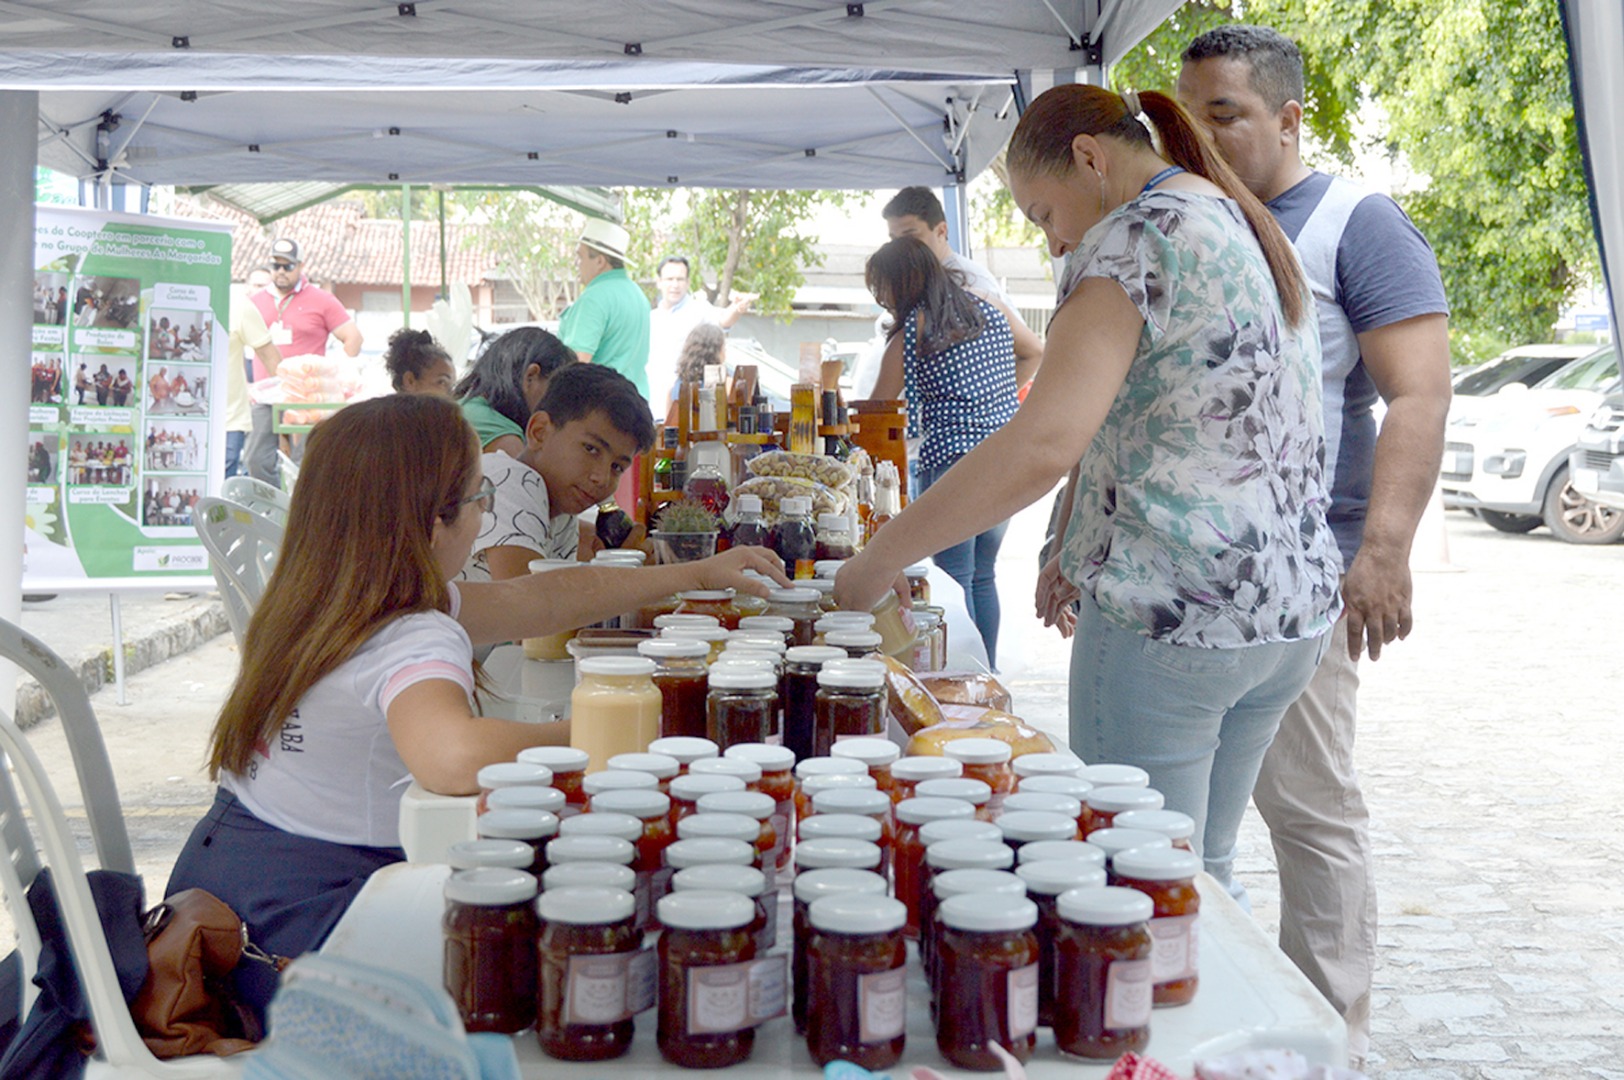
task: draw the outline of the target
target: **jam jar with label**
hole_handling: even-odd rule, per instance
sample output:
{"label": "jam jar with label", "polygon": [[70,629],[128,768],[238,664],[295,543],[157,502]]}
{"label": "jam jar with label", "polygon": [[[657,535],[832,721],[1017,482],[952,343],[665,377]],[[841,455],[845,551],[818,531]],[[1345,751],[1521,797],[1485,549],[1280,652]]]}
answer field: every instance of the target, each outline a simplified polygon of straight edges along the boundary
{"label": "jam jar with label", "polygon": [[552,786],[566,795],[566,809],[558,816],[565,817],[584,811],[586,799],[581,783],[590,762],[590,755],[584,751],[564,746],[537,746],[520,751],[517,758],[522,763],[545,765],[553,772]]}
{"label": "jam jar with label", "polygon": [[840,740],[831,746],[830,755],[837,758],[851,758],[862,762],[876,782],[877,789],[889,796],[893,795],[895,784],[891,769],[901,756],[901,749],[887,738],[881,737],[865,738],[859,737]]}
{"label": "jam jar with label", "polygon": [[1119,813],[1114,820],[1114,827],[1144,830],[1159,833],[1168,837],[1173,847],[1188,851],[1193,850],[1194,821],[1190,816],[1177,811],[1163,810],[1138,810]]}
{"label": "jam jar with label", "polygon": [[1201,857],[1176,848],[1138,848],[1120,852],[1111,861],[1118,885],[1139,890],[1151,898],[1155,912],[1151,918],[1153,998],[1157,1006],[1184,1005],[1194,998],[1198,985],[1198,923],[1200,899],[1194,880],[1203,867]]}
{"label": "jam jar with label", "polygon": [[778,840],[775,850],[775,866],[781,870],[788,867],[790,850],[794,835],[794,775],[795,755],[787,746],[758,743],[743,743],[728,748],[726,756],[752,762],[761,769],[761,778],[757,785],[758,792],[773,798],[775,806],[772,821]]}
{"label": "jam jar with label", "polygon": [[820,756],[829,756],[835,744],[846,739],[882,736],[886,728],[887,708],[886,669],[878,662],[848,663],[829,662],[823,665],[817,677],[819,688],[815,699],[814,718],[814,752]]}
{"label": "jam jar with label", "polygon": [[812,799],[814,815],[831,814],[852,814],[867,817],[879,824],[882,834],[877,842],[882,851],[881,874],[888,875],[892,859],[894,832],[891,801],[887,795],[877,790],[843,787],[838,787],[816,792]]}
{"label": "jam jar with label", "polygon": [[534,1023],[537,970],[536,945],[538,926],[533,903],[537,890],[536,877],[524,871],[504,868],[486,868],[454,872],[444,885],[444,986],[457,1006],[466,1031],[516,1033]]}
{"label": "jam jar with label", "polygon": [[707,736],[723,750],[739,743],[764,742],[778,737],[778,678],[773,670],[732,665],[716,665],[710,670],[707,703]]}
{"label": "jam jar with label", "polygon": [[706,732],[706,701],[708,693],[707,663],[710,656],[710,648],[707,642],[678,638],[663,638],[640,642],[637,647],[639,655],[654,661],[657,666],[651,678],[661,694],[660,739],[654,740],[650,747],[666,738],[703,738]]}
{"label": "jam jar with label", "polygon": [[982,781],[990,787],[989,811],[993,820],[1001,813],[1003,798],[1015,791],[1015,777],[1010,765],[1012,751],[1009,744],[996,739],[984,738],[961,738],[943,744],[943,755],[958,761],[964,766],[963,777]]}
{"label": "jam jar with label", "polygon": [[844,650],[826,646],[808,645],[786,649],[783,682],[784,745],[803,763],[814,756],[815,701],[818,688],[817,677],[824,663],[848,658]]}
{"label": "jam jar with label", "polygon": [[971,820],[974,810],[962,800],[914,797],[895,804],[894,811],[896,820],[892,861],[895,897],[906,906],[905,936],[916,939],[919,933],[920,893],[925,847],[921,834],[921,827],[933,821]]}
{"label": "jam jar with label", "polygon": [[1055,948],[1059,932],[1059,921],[1056,905],[1058,895],[1070,889],[1104,887],[1106,879],[1104,869],[1084,860],[1051,859],[1019,865],[1014,872],[1026,883],[1028,896],[1038,906],[1039,918],[1036,928],[1040,951],[1040,990],[1039,1013],[1041,1026],[1053,1026],[1056,981]]}
{"label": "jam jar with label", "polygon": [[[665,735],[649,744],[649,752],[662,754],[677,759],[679,766],[679,775],[686,775],[695,761],[719,756],[720,750],[714,743],[700,735]],[[700,730],[704,728],[704,693],[700,693],[698,712]],[[658,683],[658,671],[655,678]]]}
{"label": "jam jar with label", "polygon": [[711,891],[692,891],[670,894],[659,903],[659,919],[664,928],[658,943],[657,1045],[664,1060],[685,1068],[720,1068],[746,1061],[753,1051],[755,1032],[750,1014],[748,977],[743,966],[756,957],[755,943],[748,929],[755,916],[755,904],[740,894]]}
{"label": "jam jar with label", "polygon": [[548,1056],[567,1061],[599,1061],[620,1057],[631,1047],[634,1031],[633,1016],[640,1006],[638,983],[643,982],[642,997],[652,986],[652,968],[639,960],[643,934],[633,926],[635,902],[631,894],[614,888],[565,887],[548,889],[535,903],[540,922],[538,990],[536,1001],[536,1028],[539,1045]]}
{"label": "jam jar with label", "polygon": [[623,771],[646,773],[656,778],[659,792],[668,795],[669,781],[680,773],[681,767],[677,759],[664,754],[651,752],[628,752],[613,756],[606,762],[606,771],[612,772]]}
{"label": "jam jar with label", "polygon": [[[999,839],[949,839],[927,843],[919,887],[919,947],[921,962],[928,977],[934,966],[935,915],[938,899],[934,884],[940,874],[965,869],[1003,872],[1013,866],[1013,856],[1009,848]],[[948,822],[933,822],[921,827],[922,835]]]}
{"label": "jam jar with label", "polygon": [[539,788],[550,788],[554,777],[550,768],[542,765],[514,761],[489,764],[478,769],[476,780],[480,790],[476,804],[476,814],[484,814],[488,808],[488,801],[492,792],[499,789],[532,787]]}
{"label": "jam jar with label", "polygon": [[777,806],[772,797],[759,791],[713,793],[701,797],[697,804],[700,814],[717,814],[740,815],[753,819],[759,824],[755,841],[758,858],[757,868],[763,871],[770,886],[774,883],[779,839],[772,822]]}
{"label": "jam jar with label", "polygon": [[515,840],[525,843],[533,853],[532,861],[524,869],[538,879],[548,867],[547,848],[552,838],[558,835],[561,825],[559,817],[545,811],[524,809],[496,809],[488,811],[477,819],[476,830],[480,839],[498,839]]}
{"label": "jam jar with label", "polygon": [[894,802],[899,803],[905,799],[914,797],[919,794],[916,789],[919,782],[936,779],[954,779],[962,777],[963,767],[959,762],[944,757],[915,755],[900,758],[891,766],[892,785],[891,794]]}
{"label": "jam jar with label", "polygon": [[670,786],[671,814],[673,827],[682,819],[697,812],[697,802],[703,795],[724,791],[745,791],[746,786],[743,780],[737,777],[717,774],[691,773],[673,778]]}
{"label": "jam jar with label", "polygon": [[813,931],[808,946],[806,1037],[811,1058],[821,1066],[837,1060],[849,1061],[869,1070],[885,1069],[899,1062],[905,1043],[906,995],[906,944],[901,930],[907,914],[901,902],[880,895],[849,894],[821,897],[810,904],[807,917]]}
{"label": "jam jar with label", "polygon": [[569,888],[588,888],[621,890],[631,895],[635,886],[635,873],[630,866],[595,862],[570,862],[550,867],[543,877],[542,883],[544,891]]}
{"label": "jam jar with label", "polygon": [[797,1033],[805,1034],[807,1022],[808,985],[808,948],[812,933],[808,914],[811,903],[825,897],[848,894],[860,894],[884,897],[887,888],[885,879],[870,871],[851,868],[830,867],[803,871],[795,878],[792,890],[793,899],[791,965],[792,986],[791,1011]]}
{"label": "jam jar with label", "polygon": [[990,1048],[995,1041],[1020,1063],[1029,1059],[1035,1046],[1039,992],[1038,945],[1033,929],[1038,916],[1036,905],[1024,896],[995,893],[964,893],[942,901],[938,966],[937,1048],[950,1063],[964,1069],[1000,1071],[1004,1063]]}
{"label": "jam jar with label", "polygon": [[1157,790],[1146,787],[1095,787],[1086,798],[1090,816],[1089,835],[1096,831],[1113,827],[1116,815],[1132,811],[1158,810],[1163,807],[1163,795]]}
{"label": "jam jar with label", "polygon": [[755,916],[748,929],[755,940],[757,955],[764,956],[777,942],[777,893],[770,889],[764,874],[753,867],[722,863],[708,863],[679,870],[671,878],[671,892],[706,890],[738,893],[750,899],[755,906]]}
{"label": "jam jar with label", "polygon": [[1064,1053],[1098,1061],[1112,1061],[1127,1053],[1142,1051],[1148,1043],[1153,1000],[1151,958],[1153,948],[1149,927],[1154,905],[1149,897],[1134,889],[1103,887],[1068,890],[1056,899],[1060,928],[1056,949],[1056,992],[1053,1029],[1058,1047]]}
{"label": "jam jar with label", "polygon": [[640,835],[633,841],[638,849],[633,866],[638,878],[635,891],[639,912],[638,929],[644,929],[649,925],[648,918],[659,898],[666,893],[669,876],[664,857],[665,851],[675,840],[670,819],[670,798],[656,791],[624,790],[601,793],[594,797],[594,810],[580,819],[585,820],[605,813],[624,814],[641,822]]}

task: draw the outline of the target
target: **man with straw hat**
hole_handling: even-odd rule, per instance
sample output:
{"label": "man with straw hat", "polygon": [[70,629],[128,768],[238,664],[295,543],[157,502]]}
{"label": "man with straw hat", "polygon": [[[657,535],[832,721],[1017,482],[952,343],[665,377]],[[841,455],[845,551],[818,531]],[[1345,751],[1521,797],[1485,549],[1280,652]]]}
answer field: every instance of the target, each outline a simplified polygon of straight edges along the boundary
{"label": "man with straw hat", "polygon": [[648,390],[646,369],[648,356],[650,315],[649,300],[625,269],[625,256],[630,234],[620,225],[597,219],[588,219],[578,242],[576,257],[579,277],[584,287],[580,297],[563,312],[558,337],[584,361],[608,366],[631,380],[646,399]]}

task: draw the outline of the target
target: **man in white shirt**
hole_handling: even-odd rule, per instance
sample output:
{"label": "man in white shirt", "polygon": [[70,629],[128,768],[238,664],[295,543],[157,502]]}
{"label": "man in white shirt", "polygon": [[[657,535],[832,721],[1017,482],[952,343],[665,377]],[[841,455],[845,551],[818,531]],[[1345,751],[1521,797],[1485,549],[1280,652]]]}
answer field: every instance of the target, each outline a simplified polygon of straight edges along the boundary
{"label": "man in white shirt", "polygon": [[949,244],[944,209],[937,195],[928,188],[918,185],[902,188],[882,209],[891,239],[907,236],[925,243],[946,268],[957,273],[967,291],[1000,308],[1008,321],[1013,334],[1016,357],[1016,386],[1023,386],[1034,377],[1042,360],[1043,340],[1024,323],[997,279],[982,265],[955,252]]}
{"label": "man in white shirt", "polygon": [[691,291],[691,273],[689,260],[682,256],[668,256],[659,263],[656,282],[661,298],[650,314],[650,343],[647,369],[650,405],[655,415],[663,417],[666,413],[681,351],[689,333],[700,323],[710,323],[726,330],[732,327],[749,308],[757,295],[734,292],[727,307],[719,307],[709,302],[703,294]]}

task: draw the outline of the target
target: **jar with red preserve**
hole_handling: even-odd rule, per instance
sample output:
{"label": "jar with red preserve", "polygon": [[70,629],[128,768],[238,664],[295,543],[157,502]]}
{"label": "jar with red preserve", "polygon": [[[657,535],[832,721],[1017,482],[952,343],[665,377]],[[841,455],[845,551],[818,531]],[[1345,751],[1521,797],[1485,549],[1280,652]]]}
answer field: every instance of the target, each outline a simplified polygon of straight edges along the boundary
{"label": "jar with red preserve", "polygon": [[1118,885],[1143,891],[1153,902],[1154,914],[1151,920],[1153,998],[1157,1006],[1183,1005],[1193,999],[1198,987],[1198,925],[1200,898],[1194,880],[1204,864],[1195,853],[1172,848],[1138,848],[1119,852],[1111,861]]}
{"label": "jar with red preserve", "polygon": [[665,928],[658,943],[657,1045],[664,1060],[685,1068],[720,1068],[746,1061],[753,1051],[755,1032],[737,966],[755,959],[756,948],[748,928],[755,915],[755,905],[742,895],[710,891],[693,891],[669,895],[661,901],[659,919]]}
{"label": "jar with red preserve", "polygon": [[821,897],[810,904],[807,915],[813,932],[808,944],[806,1034],[809,1053],[816,1064],[823,1066],[835,1061],[849,1061],[868,1070],[886,1069],[899,1061],[905,1045],[906,995],[906,944],[901,930],[907,914],[900,902],[879,895],[850,894]]}
{"label": "jar with red preserve", "polygon": [[733,589],[695,590],[679,593],[679,603],[675,613],[705,615],[715,618],[721,627],[729,631],[736,630],[742,614],[736,600],[736,595]]}
{"label": "jar with red preserve", "polygon": [[854,814],[870,818],[880,825],[881,836],[878,842],[882,853],[880,874],[889,875],[894,841],[894,827],[891,801],[887,795],[877,790],[837,787],[816,792],[812,799],[814,814]]}
{"label": "jar with red preserve", "polygon": [[883,897],[886,891],[886,880],[871,871],[848,868],[832,867],[802,871],[795,879],[793,887],[791,969],[791,1013],[797,1033],[805,1034],[807,1023],[808,988],[808,949],[812,933],[808,912],[811,904],[821,898],[850,894]]}
{"label": "jar with red preserve", "polygon": [[1166,835],[1174,848],[1189,851],[1193,850],[1194,821],[1190,816],[1176,811],[1162,809],[1119,812],[1114,821],[1115,827],[1145,830]]}
{"label": "jar with red preserve", "polygon": [[801,821],[798,827],[797,838],[801,841],[826,838],[863,840],[878,845],[882,831],[880,823],[871,817],[845,813],[839,814],[817,814]]}
{"label": "jar with red preserve", "polygon": [[448,848],[448,864],[453,871],[489,868],[528,870],[534,859],[534,849],[520,840],[500,839],[458,841]]}
{"label": "jar with red preserve", "polygon": [[1044,775],[1075,776],[1083,766],[1082,760],[1069,753],[1052,752],[1025,753],[1013,758],[1011,767],[1018,781],[1034,776]]}
{"label": "jar with red preserve", "polygon": [[1087,843],[1105,853],[1109,884],[1117,884],[1116,875],[1110,864],[1115,856],[1121,852],[1137,848],[1171,848],[1171,842],[1163,835],[1146,830],[1118,828],[1096,830],[1088,836]]}
{"label": "jar with red preserve", "polygon": [[1055,958],[1055,949],[1060,927],[1056,904],[1058,896],[1070,889],[1104,887],[1106,879],[1104,869],[1081,860],[1053,859],[1019,865],[1014,872],[1026,883],[1028,896],[1038,906],[1039,918],[1036,929],[1040,952],[1040,978],[1039,1021],[1042,1026],[1053,1026],[1057,972]]}
{"label": "jar with red preserve", "polygon": [[515,761],[494,763],[481,767],[476,774],[476,781],[480,789],[476,805],[476,814],[484,814],[488,808],[488,798],[494,790],[518,787],[549,788],[552,784],[552,771],[545,766]]}
{"label": "jar with red preserve", "polygon": [[1044,860],[1074,860],[1084,862],[1105,872],[1106,854],[1101,848],[1086,842],[1075,840],[1039,841],[1024,844],[1017,854],[1017,865],[1023,865]]}
{"label": "jar with red preserve", "polygon": [[795,803],[797,820],[811,816],[810,798],[805,793],[805,782],[816,776],[841,776],[864,777],[873,782],[864,765],[854,759],[843,759],[828,757],[806,757],[799,759],[794,769],[795,783]]}
{"label": "jar with red preserve", "polygon": [[1127,1053],[1141,1051],[1147,1046],[1153,1002],[1152,981],[1152,942],[1149,926],[1154,906],[1149,897],[1133,889],[1101,887],[1071,890],[1060,894],[1056,904],[1060,925],[1056,948],[1056,994],[1053,1026],[1057,1045],[1062,1053],[1097,1061],[1112,1061]]}
{"label": "jar with red preserve", "polygon": [[629,752],[613,755],[606,761],[606,770],[611,772],[624,771],[648,773],[656,778],[659,792],[669,794],[669,781],[680,773],[680,764],[676,759],[665,754],[649,752]]}
{"label": "jar with red preserve", "polygon": [[534,1023],[537,969],[536,946],[538,927],[533,903],[537,890],[536,877],[523,871],[503,868],[484,868],[454,872],[444,885],[445,907],[442,923],[444,938],[444,986],[456,1004],[466,1031],[516,1033]]}
{"label": "jar with red preserve", "polygon": [[670,640],[697,641],[706,645],[707,651],[706,663],[714,662],[720,654],[731,631],[719,625],[713,626],[685,626],[670,627],[660,631],[660,636],[657,640]]}
{"label": "jar with red preserve", "polygon": [[716,665],[710,670],[707,703],[707,736],[723,750],[739,743],[762,742],[778,736],[778,680],[774,670],[732,665]]}
{"label": "jar with red preserve", "polygon": [[650,926],[649,918],[657,901],[668,891],[669,872],[666,868],[664,851],[675,840],[670,819],[670,798],[656,791],[624,790],[604,792],[594,797],[594,810],[580,819],[586,820],[604,813],[627,815],[641,822],[641,834],[634,842],[639,850],[633,867],[638,875],[634,895],[637,900],[639,930]]}
{"label": "jar with red preserve", "polygon": [[915,938],[919,936],[920,890],[925,848],[921,835],[921,826],[934,821],[969,820],[973,818],[974,809],[961,800],[915,797],[898,802],[894,808],[896,821],[892,861],[895,897],[904,904],[906,917],[904,931],[906,937]]}
{"label": "jar with red preserve", "polygon": [[1004,842],[1017,854],[1023,845],[1029,842],[1078,839],[1075,817],[1059,814],[1025,810],[1005,812],[996,822],[1002,833]]}
{"label": "jar with red preserve", "polygon": [[672,892],[707,890],[737,893],[750,899],[755,907],[755,915],[749,927],[756,944],[757,955],[764,955],[775,945],[777,937],[777,892],[768,888],[765,876],[753,867],[714,863],[680,869],[672,876]]}
{"label": "jar with red preserve", "polygon": [[966,776],[958,778],[945,778],[920,781],[914,789],[916,795],[922,797],[938,797],[959,799],[971,805],[978,820],[990,822],[993,818],[989,806],[992,794],[992,788],[982,780]]}
{"label": "jar with red preserve", "polygon": [[[846,773],[824,772],[801,778],[796,796],[796,809],[798,818],[803,820],[814,815],[812,801],[818,793],[828,790],[843,789],[877,790],[876,782],[862,767],[860,763],[853,761],[849,762],[858,771]],[[836,759],[812,759],[817,760],[840,760]]]}
{"label": "jar with red preserve", "polygon": [[759,824],[755,844],[760,860],[759,868],[765,874],[769,886],[774,885],[779,840],[773,821],[777,806],[771,795],[758,791],[712,793],[701,797],[697,804],[700,814],[711,813],[737,814],[755,819]]}
{"label": "jar with red preserve", "polygon": [[695,761],[690,766],[689,771],[691,775],[723,775],[737,778],[743,782],[747,790],[757,790],[761,779],[760,767],[751,762],[728,757],[715,757]]}
{"label": "jar with red preserve", "polygon": [[[700,735],[666,735],[650,742],[648,752],[663,754],[678,761],[680,775],[687,775],[693,762],[719,756],[720,750],[714,743]],[[699,695],[700,703],[698,712],[701,719],[700,727],[703,728],[704,694]],[[658,685],[658,669],[655,678]]]}
{"label": "jar with red preserve", "polygon": [[553,866],[543,875],[542,883],[544,891],[569,888],[598,888],[619,890],[631,895],[635,886],[635,873],[630,866],[595,862],[571,862]]}
{"label": "jar with red preserve", "polygon": [[523,868],[538,879],[549,865],[546,850],[551,840],[560,833],[561,822],[558,817],[545,811],[522,809],[494,809],[477,818],[476,831],[480,839],[498,839],[517,840],[527,845],[532,850],[532,861]]}
{"label": "jar with red preserve", "polygon": [[706,865],[719,864],[754,868],[755,852],[753,845],[741,840],[718,837],[693,837],[677,840],[664,851],[667,865],[674,875],[683,870]]}
{"label": "jar with red preserve", "polygon": [[528,748],[519,752],[517,760],[524,763],[547,766],[553,773],[552,786],[565,793],[566,799],[565,811],[559,817],[567,817],[584,811],[586,798],[581,785],[591,757],[586,751],[566,746],[540,746]]}
{"label": "jar with red preserve", "polygon": [[877,871],[880,865],[881,853],[878,844],[859,840],[822,838],[803,842],[795,846],[794,859],[797,872],[836,867]]}
{"label": "jar with red preserve", "polygon": [[774,800],[772,823],[778,839],[774,852],[774,865],[780,870],[787,868],[794,835],[794,754],[787,746],[762,743],[743,743],[727,748],[726,756],[751,762],[761,768],[761,777],[756,789]]}
{"label": "jar with red preserve", "polygon": [[722,791],[742,791],[746,789],[743,780],[737,777],[717,774],[690,773],[673,778],[670,787],[671,813],[673,828],[684,818],[698,812],[697,800],[704,795]]}
{"label": "jar with red preserve", "polygon": [[1000,740],[987,738],[962,738],[943,743],[943,755],[958,761],[964,766],[963,777],[986,782],[991,790],[988,806],[991,816],[994,820],[1001,812],[1003,798],[1015,790],[1015,777],[1010,765],[1012,753],[1010,745]]}
{"label": "jar with red preserve", "polygon": [[632,842],[617,836],[597,835],[577,835],[573,836],[559,836],[547,845],[547,857],[550,867],[578,863],[603,863],[622,866],[630,868],[636,856],[636,848]]}
{"label": "jar with red preserve", "polygon": [[878,662],[843,663],[829,661],[820,668],[814,712],[814,752],[821,756],[830,755],[835,744],[846,739],[881,736],[885,731],[887,711],[886,669]]}
{"label": "jar with red preserve", "polygon": [[[927,844],[920,882],[920,930],[919,945],[921,962],[928,978],[934,971],[935,925],[935,914],[939,899],[936,883],[941,876],[961,870],[975,870],[979,872],[1007,872],[1013,865],[1013,856],[1009,848],[999,840],[950,840]],[[987,878],[987,882],[1005,879],[1005,886],[1013,889],[1009,882],[1018,882],[1011,873],[1006,879]],[[1019,891],[1024,895],[1024,886]]]}
{"label": "jar with red preserve", "polygon": [[1113,827],[1116,814],[1133,811],[1162,809],[1164,801],[1162,794],[1157,790],[1146,787],[1097,787],[1087,795],[1087,805],[1090,813],[1089,832]]}
{"label": "jar with red preserve", "polygon": [[638,643],[638,655],[653,661],[657,665],[651,678],[661,695],[660,739],[652,740],[650,747],[666,738],[676,737],[703,738],[706,731],[706,701],[708,693],[708,663],[711,649],[706,641],[678,638],[661,638]]}
{"label": "jar with red preserve", "polygon": [[660,787],[659,780],[651,774],[628,770],[613,770],[605,770],[587,774],[582,780],[582,789],[586,796],[586,808],[589,812],[594,808],[596,795],[613,790],[643,790],[657,793]]}
{"label": "jar with red preserve", "polygon": [[567,804],[564,793],[553,787],[511,787],[492,790],[487,801],[487,810],[504,809],[540,810],[562,817]]}
{"label": "jar with red preserve", "polygon": [[633,924],[635,902],[631,894],[617,889],[569,887],[550,889],[535,902],[540,924],[536,1028],[539,1045],[550,1057],[570,1061],[600,1061],[619,1057],[630,1049],[634,1033],[635,991],[643,934]]}
{"label": "jar with red preserve", "polygon": [[1076,771],[1077,778],[1088,781],[1096,787],[1149,787],[1149,773],[1137,766],[1113,763],[1101,763],[1093,765],[1086,765]]}
{"label": "jar with red preserve", "polygon": [[1085,837],[1089,830],[1091,819],[1086,800],[1095,785],[1072,776],[1039,775],[1017,779],[1017,794],[1048,794],[1061,795],[1079,800],[1080,808],[1078,820],[1080,830]]}
{"label": "jar with red preserve", "polygon": [[1051,793],[1018,790],[1013,794],[1007,796],[1004,805],[1004,812],[1029,811],[1056,814],[1070,818],[1075,827],[1082,813],[1082,801],[1071,796]]}
{"label": "jar with red preserve", "polygon": [[1035,1046],[1039,989],[1038,948],[1034,929],[1037,918],[1037,907],[1023,895],[980,893],[951,896],[942,903],[938,965],[937,1048],[950,1063],[961,1068],[988,1071],[1003,1070],[1003,1062],[991,1047],[996,1042],[1020,1063],[1029,1059]]}
{"label": "jar with red preserve", "polygon": [[935,779],[956,779],[962,776],[963,768],[961,764],[951,759],[938,756],[916,756],[902,757],[891,766],[892,786],[891,793],[894,803],[899,803],[905,799],[915,797],[918,793],[915,788],[920,782]]}
{"label": "jar with red preserve", "polygon": [[883,737],[865,738],[859,737],[840,740],[831,746],[830,755],[837,758],[851,758],[862,762],[871,776],[875,779],[877,789],[891,797],[895,784],[891,769],[901,756],[901,749],[888,739]]}

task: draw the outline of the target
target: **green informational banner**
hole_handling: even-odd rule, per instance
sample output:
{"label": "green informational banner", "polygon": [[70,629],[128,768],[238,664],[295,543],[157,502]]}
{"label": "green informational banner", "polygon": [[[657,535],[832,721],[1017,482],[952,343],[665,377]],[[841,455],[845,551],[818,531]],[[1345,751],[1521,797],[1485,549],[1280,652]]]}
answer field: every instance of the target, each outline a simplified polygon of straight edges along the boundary
{"label": "green informational banner", "polygon": [[216,492],[224,466],[225,361],[229,328],[231,238],[228,225],[38,205],[36,223],[31,394],[23,587],[29,591],[197,586],[209,578],[208,560],[191,522],[196,501]]}

